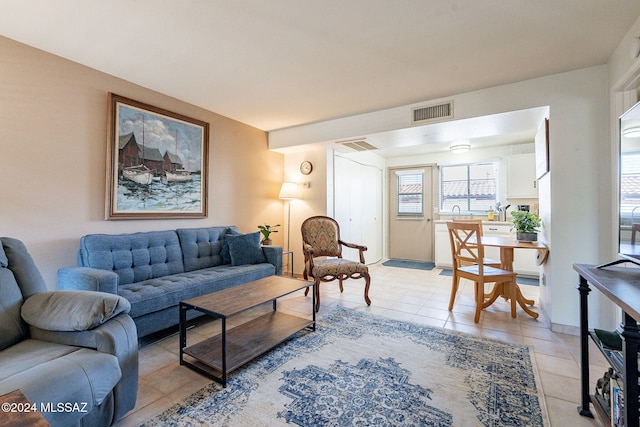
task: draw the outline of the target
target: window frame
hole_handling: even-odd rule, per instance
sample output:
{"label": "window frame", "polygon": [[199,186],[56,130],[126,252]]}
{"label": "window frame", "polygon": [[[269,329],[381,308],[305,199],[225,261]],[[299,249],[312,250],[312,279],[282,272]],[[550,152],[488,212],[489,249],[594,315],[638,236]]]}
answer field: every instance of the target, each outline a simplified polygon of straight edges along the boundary
{"label": "window frame", "polygon": [[[425,192],[424,185],[424,170],[404,170],[402,171],[396,171],[397,190],[396,205],[397,210],[396,210],[398,217],[423,217],[425,213],[424,210],[424,196]],[[402,192],[401,189],[402,185],[401,181],[403,176],[420,176],[420,192]],[[420,211],[412,211],[410,212],[401,210],[402,203],[401,200],[402,196],[409,197],[419,197]]]}
{"label": "window frame", "polygon": [[[451,197],[445,199],[445,192],[444,185],[455,180],[444,181],[443,176],[446,168],[462,167],[466,167],[466,197],[460,197],[460,201],[452,204],[451,210],[457,205],[461,212],[476,213],[484,213],[491,207],[495,205],[499,198],[500,170],[501,165],[500,161],[494,160],[481,161],[457,164],[443,165],[439,165],[439,212],[447,212],[445,205],[448,199],[450,201],[454,199]],[[475,166],[484,166],[488,165],[492,166],[494,170],[492,178],[487,179],[487,181],[493,181],[493,199],[486,198],[491,201],[480,209],[472,209],[472,204],[478,204],[478,201],[483,199],[474,199],[471,193],[472,181],[481,181],[481,179],[472,177],[471,169]]]}

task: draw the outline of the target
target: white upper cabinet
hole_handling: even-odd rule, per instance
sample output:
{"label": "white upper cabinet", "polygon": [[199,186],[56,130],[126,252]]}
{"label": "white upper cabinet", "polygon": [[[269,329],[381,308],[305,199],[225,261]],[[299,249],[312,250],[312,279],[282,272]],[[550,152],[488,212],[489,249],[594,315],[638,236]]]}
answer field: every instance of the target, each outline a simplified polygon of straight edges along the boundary
{"label": "white upper cabinet", "polygon": [[506,184],[507,198],[538,198],[537,180],[535,176],[535,153],[523,154],[511,155],[507,161],[507,180]]}

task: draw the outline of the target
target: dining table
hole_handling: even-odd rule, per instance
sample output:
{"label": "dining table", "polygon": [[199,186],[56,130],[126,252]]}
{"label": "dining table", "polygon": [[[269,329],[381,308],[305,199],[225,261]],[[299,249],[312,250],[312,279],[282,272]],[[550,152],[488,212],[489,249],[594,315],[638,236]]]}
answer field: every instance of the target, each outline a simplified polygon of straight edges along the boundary
{"label": "dining table", "polygon": [[[536,259],[536,265],[542,265],[546,260],[549,253],[548,247],[543,243],[538,241],[534,242],[530,242],[520,241],[513,237],[507,236],[481,236],[481,242],[483,246],[498,247],[500,250],[500,256],[501,268],[513,272],[514,249],[526,249],[537,250]],[[483,305],[483,309],[489,306],[500,296],[510,300],[511,306],[511,317],[516,319],[516,303],[520,305],[525,312],[537,320],[539,314],[528,307],[534,305],[534,301],[524,297],[517,283],[513,283],[497,283]]]}

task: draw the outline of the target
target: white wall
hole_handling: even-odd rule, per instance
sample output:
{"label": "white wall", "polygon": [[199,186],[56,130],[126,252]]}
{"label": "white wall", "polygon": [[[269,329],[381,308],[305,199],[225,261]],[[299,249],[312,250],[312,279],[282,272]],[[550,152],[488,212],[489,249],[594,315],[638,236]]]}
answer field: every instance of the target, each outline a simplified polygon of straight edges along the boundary
{"label": "white wall", "polygon": [[[331,169],[331,155],[324,149],[313,149],[299,151],[285,156],[284,167],[284,181],[298,183],[302,199],[291,201],[290,242],[290,248],[294,253],[294,273],[298,276],[302,275],[304,268],[304,260],[302,252],[301,225],[306,218],[315,215],[326,215],[329,204],[332,200],[331,187],[327,185],[327,171]],[[314,167],[310,175],[303,175],[300,171],[300,163],[305,160],[310,161]],[[287,220],[285,211],[285,222]]]}
{"label": "white wall", "polygon": [[[575,289],[577,277],[572,268],[573,263],[599,263],[611,258],[610,236],[603,236],[598,232],[602,223],[610,225],[613,217],[602,213],[602,207],[615,202],[614,193],[601,191],[599,181],[611,179],[611,153],[607,153],[609,145],[609,111],[607,66],[598,66],[453,96],[445,99],[454,99],[457,119],[468,118],[538,107],[549,106],[550,116],[550,172],[541,181],[540,196],[548,197],[548,210],[540,206],[551,254],[545,266],[547,285],[541,292],[543,308],[556,330],[568,330],[578,325],[578,295]],[[349,138],[370,133],[406,128],[410,126],[409,119],[411,106],[397,108],[272,132],[268,135],[270,148],[280,148]]]}

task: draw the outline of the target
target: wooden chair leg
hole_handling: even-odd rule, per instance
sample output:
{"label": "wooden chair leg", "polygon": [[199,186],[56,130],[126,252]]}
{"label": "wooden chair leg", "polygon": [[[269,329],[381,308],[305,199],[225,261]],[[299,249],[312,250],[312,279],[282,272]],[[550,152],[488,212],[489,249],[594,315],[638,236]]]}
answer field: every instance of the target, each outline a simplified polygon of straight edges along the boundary
{"label": "wooden chair leg", "polygon": [[315,282],[315,288],[316,300],[316,304],[315,311],[318,312],[320,308],[320,280],[316,279]]}
{"label": "wooden chair leg", "polygon": [[476,312],[475,312],[474,323],[478,323],[480,318],[480,314],[483,307],[484,299],[484,287],[480,282],[475,282],[474,287],[475,285]]}
{"label": "wooden chair leg", "polygon": [[339,279],[339,287],[341,294],[344,290],[343,285],[343,279]]}
{"label": "wooden chair leg", "polygon": [[455,299],[459,286],[459,278],[454,272],[452,280],[452,286],[450,300],[448,308],[449,311],[452,311],[453,306],[455,301]]}
{"label": "wooden chair leg", "polygon": [[[308,276],[306,267],[306,265],[303,273],[303,277],[305,281],[308,281]],[[308,295],[309,291],[310,288],[308,286],[305,290],[304,296],[306,297]],[[314,280],[315,282],[315,277]]]}
{"label": "wooden chair leg", "polygon": [[370,277],[368,273],[365,277],[364,275],[365,280],[364,299],[368,306],[370,306],[371,305],[371,301],[368,295],[370,284]]}

